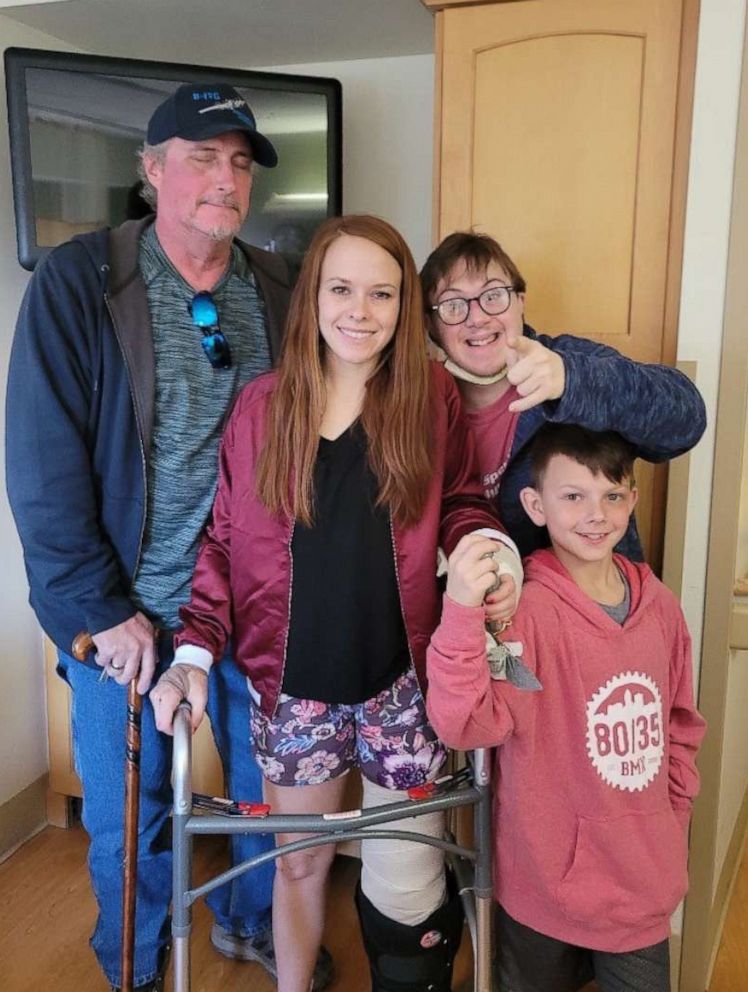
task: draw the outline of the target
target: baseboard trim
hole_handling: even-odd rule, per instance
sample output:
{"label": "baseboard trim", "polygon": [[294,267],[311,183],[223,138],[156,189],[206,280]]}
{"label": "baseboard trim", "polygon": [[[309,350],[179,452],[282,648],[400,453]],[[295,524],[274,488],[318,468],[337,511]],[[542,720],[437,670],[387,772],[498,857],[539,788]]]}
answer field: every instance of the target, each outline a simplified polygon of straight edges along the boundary
{"label": "baseboard trim", "polygon": [[0,806],[0,862],[4,861],[23,843],[45,826],[47,822],[46,805],[46,795],[49,775],[45,774]]}

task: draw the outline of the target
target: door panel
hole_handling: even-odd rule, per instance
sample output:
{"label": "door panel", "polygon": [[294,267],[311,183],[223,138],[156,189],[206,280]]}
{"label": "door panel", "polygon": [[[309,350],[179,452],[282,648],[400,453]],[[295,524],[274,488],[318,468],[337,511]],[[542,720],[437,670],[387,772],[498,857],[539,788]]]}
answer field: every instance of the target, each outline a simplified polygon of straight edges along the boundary
{"label": "door panel", "polygon": [[[570,329],[587,335],[603,328],[607,336],[629,336],[643,46],[641,38],[589,34],[548,36],[477,52],[475,77],[474,176],[470,222],[486,232],[497,231],[513,253],[522,252],[522,271],[529,284],[528,317],[538,327],[552,332]],[[611,67],[601,86],[600,61]],[[516,93],[513,88],[519,78],[525,81]],[[602,271],[606,278],[589,278]]]}

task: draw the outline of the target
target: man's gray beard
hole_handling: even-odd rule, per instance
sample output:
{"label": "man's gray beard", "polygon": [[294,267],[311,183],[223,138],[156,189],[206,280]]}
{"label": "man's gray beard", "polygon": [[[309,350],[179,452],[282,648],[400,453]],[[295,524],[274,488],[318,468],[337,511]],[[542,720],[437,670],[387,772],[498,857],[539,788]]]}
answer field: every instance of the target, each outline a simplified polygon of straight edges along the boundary
{"label": "man's gray beard", "polygon": [[203,232],[209,239],[217,242],[230,241],[238,234],[241,225],[218,225],[214,227],[206,229]]}

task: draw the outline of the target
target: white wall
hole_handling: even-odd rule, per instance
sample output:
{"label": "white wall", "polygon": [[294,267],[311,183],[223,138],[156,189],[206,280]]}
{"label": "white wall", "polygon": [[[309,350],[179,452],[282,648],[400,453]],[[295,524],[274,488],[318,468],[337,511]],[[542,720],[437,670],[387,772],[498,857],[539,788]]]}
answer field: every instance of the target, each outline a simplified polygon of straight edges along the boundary
{"label": "white wall", "polygon": [[338,78],[343,88],[343,208],[346,213],[367,212],[383,217],[400,230],[410,246],[419,268],[431,249],[434,55],[421,55],[391,58],[267,67],[268,70]]}
{"label": "white wall", "polygon": [[[27,584],[18,541],[6,498],[0,498],[0,547],[2,551],[2,567],[0,571],[0,625],[3,635],[0,651],[0,806],[40,777],[47,769],[46,725],[41,639],[39,629],[27,602]],[[0,114],[0,298],[3,302],[0,312],[0,431],[5,432],[5,387],[10,349],[15,319],[29,275],[18,265],[12,203],[6,106],[3,98]],[[70,48],[54,38],[16,23],[0,14],[0,36],[4,47],[14,46],[65,49]],[[4,457],[0,452],[0,470],[4,484]],[[4,93],[3,69],[0,65],[0,89]]]}

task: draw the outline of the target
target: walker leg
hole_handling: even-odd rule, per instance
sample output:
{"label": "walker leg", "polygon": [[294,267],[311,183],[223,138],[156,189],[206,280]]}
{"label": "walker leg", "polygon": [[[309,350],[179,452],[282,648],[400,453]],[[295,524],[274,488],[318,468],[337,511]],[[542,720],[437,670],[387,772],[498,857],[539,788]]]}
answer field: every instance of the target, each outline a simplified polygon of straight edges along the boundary
{"label": "walker leg", "polygon": [[[447,861],[454,875],[458,891],[461,897],[466,921],[468,925],[469,935],[475,956],[477,946],[476,901],[474,892],[475,874],[474,865],[465,858],[449,855]],[[446,838],[454,843],[454,835],[447,831]]]}
{"label": "walker leg", "polygon": [[474,967],[474,984],[475,992],[491,992],[492,966],[492,898],[476,897],[475,903],[477,940]]}
{"label": "walker leg", "polygon": [[190,940],[189,936],[184,936],[177,938],[173,938],[173,970],[174,992],[189,992],[190,984]]}
{"label": "walker leg", "polygon": [[182,704],[177,711],[174,724],[173,779],[174,806],[173,819],[173,860],[172,935],[174,992],[190,992],[190,938],[192,926],[192,907],[186,898],[191,886],[192,852],[192,837],[186,832],[186,824],[192,812],[190,710],[186,704]]}
{"label": "walker leg", "polygon": [[474,950],[474,992],[492,992],[492,923],[493,901],[492,856],[492,812],[490,774],[490,751],[483,749],[473,751],[473,761],[474,783],[482,795],[475,807],[474,832],[474,844],[476,853],[474,892],[475,896],[476,936]]}

